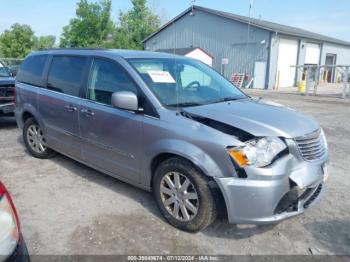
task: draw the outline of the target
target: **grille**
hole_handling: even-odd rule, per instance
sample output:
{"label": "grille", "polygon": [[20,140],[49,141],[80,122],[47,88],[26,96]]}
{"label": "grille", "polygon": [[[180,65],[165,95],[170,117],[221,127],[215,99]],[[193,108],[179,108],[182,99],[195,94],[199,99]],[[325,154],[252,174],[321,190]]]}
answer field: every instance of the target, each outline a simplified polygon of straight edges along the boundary
{"label": "grille", "polygon": [[0,85],[0,103],[5,103],[13,101],[14,93],[14,86],[12,85]]}
{"label": "grille", "polygon": [[326,153],[326,149],[325,144],[321,130],[318,130],[314,132],[305,136],[296,138],[295,140],[302,156],[305,160],[310,161],[318,160],[322,158]]}

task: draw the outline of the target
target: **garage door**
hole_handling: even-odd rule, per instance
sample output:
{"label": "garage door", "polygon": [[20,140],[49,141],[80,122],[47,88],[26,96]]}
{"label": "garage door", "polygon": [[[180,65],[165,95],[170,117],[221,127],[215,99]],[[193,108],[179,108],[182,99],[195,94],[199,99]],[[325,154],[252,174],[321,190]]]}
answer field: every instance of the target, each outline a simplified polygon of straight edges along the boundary
{"label": "garage door", "polygon": [[277,67],[279,86],[282,87],[290,87],[295,85],[296,69],[297,68],[290,67],[297,64],[298,48],[298,40],[284,39],[280,39],[278,57],[278,67]]}
{"label": "garage door", "polygon": [[307,43],[306,46],[306,51],[305,60],[304,64],[319,64],[320,58],[320,46],[319,44],[315,44]]}

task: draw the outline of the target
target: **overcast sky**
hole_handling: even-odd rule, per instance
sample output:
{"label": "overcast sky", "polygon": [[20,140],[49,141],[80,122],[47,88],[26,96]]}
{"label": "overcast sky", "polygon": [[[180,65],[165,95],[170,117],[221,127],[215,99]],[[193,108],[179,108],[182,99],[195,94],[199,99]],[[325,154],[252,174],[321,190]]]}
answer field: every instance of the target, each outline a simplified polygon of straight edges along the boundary
{"label": "overcast sky", "polygon": [[[253,17],[288,25],[298,27],[318,33],[323,34],[344,40],[350,41],[350,0],[338,0],[336,1],[326,0],[253,0]],[[69,22],[70,18],[74,17],[76,4],[79,0],[0,0],[0,33],[16,22],[30,25],[37,35],[44,35],[53,34],[59,38],[62,31],[62,27]],[[172,18],[190,6],[190,0],[148,0],[148,5],[166,20]],[[249,4],[250,0],[196,0],[197,5],[248,16],[249,12]],[[119,10],[126,10],[132,6],[130,0],[113,0],[113,19],[117,21]]]}

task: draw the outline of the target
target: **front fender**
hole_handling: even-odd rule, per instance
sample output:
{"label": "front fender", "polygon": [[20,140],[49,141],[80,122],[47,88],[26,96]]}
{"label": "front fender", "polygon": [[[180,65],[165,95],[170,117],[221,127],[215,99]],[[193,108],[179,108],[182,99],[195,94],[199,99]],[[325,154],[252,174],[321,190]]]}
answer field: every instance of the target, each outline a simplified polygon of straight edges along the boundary
{"label": "front fender", "polygon": [[166,153],[174,154],[184,158],[190,161],[200,169],[206,176],[211,177],[224,177],[222,171],[215,161],[206,153],[200,148],[190,143],[181,140],[173,139],[163,139],[156,142],[149,147],[145,154],[146,158],[143,164],[144,170],[146,170],[145,178],[146,178],[145,184],[150,187],[151,180],[152,176],[151,167],[152,160],[161,154]]}

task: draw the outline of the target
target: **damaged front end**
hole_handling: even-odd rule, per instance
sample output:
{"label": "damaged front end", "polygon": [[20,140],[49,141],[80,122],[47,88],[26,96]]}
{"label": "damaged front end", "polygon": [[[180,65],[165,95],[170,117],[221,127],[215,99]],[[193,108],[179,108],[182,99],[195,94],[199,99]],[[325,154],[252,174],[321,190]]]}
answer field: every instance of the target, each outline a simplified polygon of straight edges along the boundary
{"label": "damaged front end", "polygon": [[[214,177],[216,182],[221,190],[226,203],[229,223],[250,223],[255,224],[274,223],[302,213],[320,199],[325,189],[324,182],[328,176],[327,171],[328,150],[326,140],[321,128],[304,136],[294,138],[276,137],[257,137],[252,134],[238,128],[206,117],[202,117],[192,113],[182,112],[182,115],[226,134],[233,136],[251,148],[244,150],[242,146],[228,146],[227,150],[231,157],[237,176],[231,177]],[[265,150],[271,150],[271,155],[260,153],[259,148]],[[237,155],[231,154],[238,151]]]}

